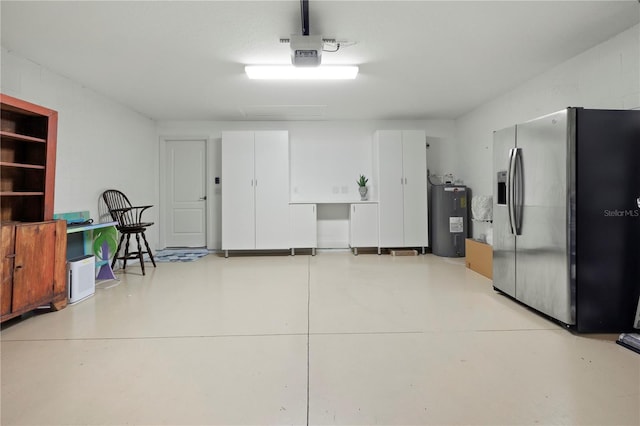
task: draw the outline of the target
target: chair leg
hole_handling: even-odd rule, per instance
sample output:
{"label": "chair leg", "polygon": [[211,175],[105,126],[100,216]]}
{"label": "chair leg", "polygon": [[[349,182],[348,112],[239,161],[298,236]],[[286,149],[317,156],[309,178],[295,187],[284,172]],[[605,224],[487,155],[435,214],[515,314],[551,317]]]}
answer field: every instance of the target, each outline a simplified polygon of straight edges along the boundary
{"label": "chair leg", "polygon": [[154,259],[153,254],[148,243],[144,232],[142,232],[142,237],[144,241],[147,251],[154,267],[156,267],[156,264]]}
{"label": "chair leg", "polygon": [[142,271],[142,275],[145,275],[145,269],[143,255],[143,251],[141,246],[140,237],[140,232],[136,232],[135,236],[136,238],[138,250],[138,255]]}
{"label": "chair leg", "polygon": [[114,268],[119,256],[120,250],[121,250],[123,241],[125,237],[125,234],[121,234],[113,260],[111,264],[111,268],[113,269]]}
{"label": "chair leg", "polygon": [[126,269],[126,265],[129,254],[130,235],[128,232],[126,235],[126,240],[125,251],[123,259],[123,270]]}

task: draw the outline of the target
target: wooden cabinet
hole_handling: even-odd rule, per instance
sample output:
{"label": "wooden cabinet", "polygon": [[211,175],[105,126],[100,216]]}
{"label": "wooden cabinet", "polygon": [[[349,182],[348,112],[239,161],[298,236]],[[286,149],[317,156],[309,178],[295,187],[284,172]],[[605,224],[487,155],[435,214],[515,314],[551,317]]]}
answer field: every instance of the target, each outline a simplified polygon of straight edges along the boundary
{"label": "wooden cabinet", "polygon": [[292,204],[290,207],[290,227],[291,231],[290,238],[290,246],[292,249],[301,248],[311,248],[314,255],[317,244],[317,208],[316,204]]}
{"label": "wooden cabinet", "polygon": [[34,221],[51,220],[53,215],[55,164],[57,125],[57,112],[52,110],[5,95],[0,95],[1,120],[0,133],[0,195],[2,199],[0,217],[0,221]]}
{"label": "wooden cabinet", "polygon": [[0,212],[1,234],[0,256],[1,272],[0,320],[4,321],[44,305],[50,305],[54,309],[62,309],[67,303],[66,264],[66,221],[52,221],[53,216],[57,125],[57,112],[40,106],[5,95],[0,95],[1,122],[0,127]]}
{"label": "wooden cabinet", "polygon": [[426,247],[428,243],[427,178],[426,138],[423,130],[385,130],[374,133],[374,181],[377,186],[379,209],[379,247]]}
{"label": "wooden cabinet", "polygon": [[226,254],[231,250],[276,249],[289,249],[289,160],[288,131],[230,131],[222,133],[222,248]]}
{"label": "wooden cabinet", "polygon": [[52,221],[31,223],[21,222],[6,222],[2,224],[0,234],[1,238],[0,255],[2,262],[1,313],[1,321],[9,319],[44,305],[50,305],[52,309],[59,310],[67,305],[66,265],[66,221]]}
{"label": "wooden cabinet", "polygon": [[374,203],[359,203],[350,205],[349,224],[349,245],[354,250],[354,254],[358,254],[357,249],[360,247],[378,247],[378,205]]}

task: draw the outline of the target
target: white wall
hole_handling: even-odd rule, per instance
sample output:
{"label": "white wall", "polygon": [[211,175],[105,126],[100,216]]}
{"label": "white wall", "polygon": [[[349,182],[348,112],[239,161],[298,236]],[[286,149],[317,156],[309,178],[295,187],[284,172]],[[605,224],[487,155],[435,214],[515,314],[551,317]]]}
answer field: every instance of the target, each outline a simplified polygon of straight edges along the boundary
{"label": "white wall", "polygon": [[[93,218],[98,218],[98,199],[103,190],[110,188],[122,189],[134,204],[158,204],[158,146],[155,122],[65,77],[50,71],[31,61],[2,48],[1,79],[0,89],[2,93],[58,111],[58,130],[54,213],[89,210]],[[150,244],[155,248],[158,238],[158,226],[150,227],[147,234]],[[157,221],[158,211],[157,207],[148,211],[148,220]]]}
{"label": "white wall", "polygon": [[[442,174],[455,168],[452,158],[454,128],[452,120],[422,120],[418,121],[302,121],[280,122],[214,122],[166,121],[158,123],[159,139],[198,136],[206,136],[212,140],[213,153],[209,153],[210,177],[220,176],[220,139],[222,130],[258,130],[281,129],[288,130],[290,139],[290,179],[291,197],[292,201],[341,200],[347,201],[359,199],[356,182],[360,173],[372,178],[372,143],[373,131],[381,129],[424,129],[431,147],[428,152],[430,170],[435,174]],[[338,208],[325,208],[319,212],[319,247],[347,247],[347,209],[343,212]],[[213,224],[209,229],[208,239],[210,248],[221,248],[220,188],[208,181],[208,223]]]}
{"label": "white wall", "polygon": [[638,25],[579,55],[490,102],[483,105],[456,120],[456,135],[457,151],[460,156],[460,164],[456,172],[472,189],[475,195],[492,195],[492,132],[539,116],[560,110],[569,106],[590,108],[613,109],[627,109],[640,108],[640,25]]}
{"label": "white wall", "polygon": [[[159,184],[160,178],[159,149],[162,137],[205,137],[210,138],[208,160],[210,176],[220,176],[220,137],[222,130],[253,129],[287,129],[290,133],[292,199],[322,199],[349,200],[358,198],[355,181],[360,173],[372,177],[372,134],[377,129],[424,129],[431,147],[428,152],[430,172],[440,175],[454,170],[454,122],[450,120],[395,121],[221,122],[156,122],[70,79],[55,73],[2,47],[1,80],[0,89],[3,93],[59,111],[59,118],[54,212],[58,213],[72,211],[89,210],[93,218],[98,218],[98,200],[102,191],[108,188],[120,188],[137,204],[152,204],[157,207],[150,210],[148,218],[157,223],[147,233],[152,247],[158,247],[162,225],[159,221]],[[220,188],[208,182],[208,224],[208,244],[210,248],[221,248]],[[346,215],[328,209],[326,221],[321,218],[319,242],[346,244]]]}
{"label": "white wall", "polygon": [[[1,92],[59,111],[55,212],[87,210],[96,218],[99,193],[110,187],[123,188],[136,203],[156,205],[149,218],[157,221],[159,214],[159,137],[205,136],[211,139],[208,164],[213,177],[220,174],[220,135],[222,130],[245,129],[285,129],[290,131],[291,147],[291,186],[293,199],[331,197],[355,198],[355,178],[361,173],[371,175],[371,136],[376,129],[425,129],[429,145],[429,170],[436,175],[451,173],[462,179],[477,195],[492,194],[492,131],[570,106],[601,108],[640,108],[640,26],[636,26],[585,52],[456,120],[387,121],[233,122],[163,122],[157,123],[81,85],[2,48]],[[209,188],[209,246],[220,248],[220,192],[210,183]],[[160,225],[151,229],[149,235],[152,245],[157,246]]]}

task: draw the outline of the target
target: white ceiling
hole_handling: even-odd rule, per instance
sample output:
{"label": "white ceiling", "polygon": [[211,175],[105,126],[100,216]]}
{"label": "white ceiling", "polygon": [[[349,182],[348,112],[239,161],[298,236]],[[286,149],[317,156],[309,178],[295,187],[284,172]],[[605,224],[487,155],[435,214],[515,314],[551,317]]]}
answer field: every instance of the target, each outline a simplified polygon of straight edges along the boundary
{"label": "white ceiling", "polygon": [[323,64],[359,64],[361,73],[355,81],[301,82],[249,81],[244,73],[244,64],[289,63],[289,45],[279,43],[279,38],[300,33],[300,1],[177,1],[37,2],[1,1],[2,46],[97,91],[152,118],[162,120],[333,119],[403,119],[456,118],[533,77],[640,22],[640,5],[637,0],[609,1],[310,1],[310,33],[357,43],[334,53],[323,53]]}

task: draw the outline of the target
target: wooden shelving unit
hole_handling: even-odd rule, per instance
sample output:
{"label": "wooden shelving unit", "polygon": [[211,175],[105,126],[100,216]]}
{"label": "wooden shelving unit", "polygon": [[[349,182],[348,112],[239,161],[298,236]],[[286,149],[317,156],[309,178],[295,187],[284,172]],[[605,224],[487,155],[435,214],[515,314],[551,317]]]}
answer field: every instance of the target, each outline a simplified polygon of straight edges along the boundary
{"label": "wooden shelving unit", "polygon": [[33,222],[51,220],[53,216],[54,182],[55,176],[55,158],[57,139],[57,125],[58,115],[56,111],[5,95],[0,95],[1,120],[0,133],[0,195],[2,199],[0,215],[0,221],[20,221]]}
{"label": "wooden shelving unit", "polygon": [[55,310],[65,307],[67,303],[66,264],[66,221],[53,221],[54,189],[58,115],[56,111],[5,95],[0,95],[1,122],[0,129],[0,321],[4,321],[44,305],[48,304]]}

